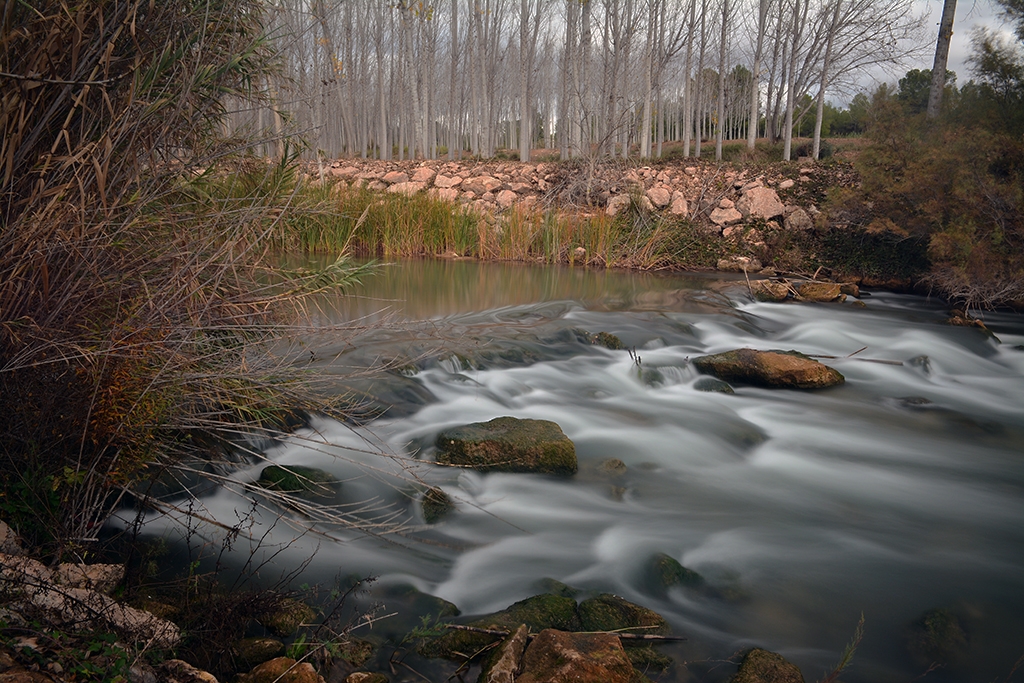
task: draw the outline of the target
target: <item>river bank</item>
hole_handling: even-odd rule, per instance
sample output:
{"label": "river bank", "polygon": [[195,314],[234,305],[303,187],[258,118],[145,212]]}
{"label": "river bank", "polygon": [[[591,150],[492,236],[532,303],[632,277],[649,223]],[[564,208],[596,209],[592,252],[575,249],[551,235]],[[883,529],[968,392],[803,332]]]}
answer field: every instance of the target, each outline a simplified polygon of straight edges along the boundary
{"label": "river bank", "polygon": [[[366,255],[390,258],[424,255],[614,267],[648,270],[717,270],[770,276],[790,274],[911,292],[928,272],[927,238],[912,237],[891,224],[862,225],[830,205],[830,197],[858,186],[860,177],[850,161],[841,159],[813,162],[735,164],[686,159],[647,165],[578,161],[529,164],[499,161],[417,161],[389,162],[347,159],[305,168],[308,182],[331,188],[348,223],[332,241]],[[323,236],[305,242],[314,250],[325,250]]]}

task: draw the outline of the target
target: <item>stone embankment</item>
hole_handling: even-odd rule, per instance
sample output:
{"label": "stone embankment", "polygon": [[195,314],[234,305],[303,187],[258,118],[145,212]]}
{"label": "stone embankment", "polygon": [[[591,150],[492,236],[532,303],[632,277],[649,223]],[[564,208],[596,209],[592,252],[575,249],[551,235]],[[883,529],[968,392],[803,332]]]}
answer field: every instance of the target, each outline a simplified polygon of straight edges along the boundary
{"label": "stone embankment", "polygon": [[[314,177],[321,175],[347,187],[410,195],[422,192],[436,198],[491,213],[512,209],[540,207],[587,212],[603,211],[613,217],[635,202],[648,211],[691,220],[724,237],[756,244],[760,236],[751,233],[751,226],[771,221],[792,230],[807,230],[823,220],[816,204],[823,195],[821,187],[854,184],[857,176],[849,169],[832,169],[814,164],[775,166],[759,171],[688,160],[661,163],[656,167],[619,164],[527,163],[492,161],[386,161],[349,159],[311,168]],[[750,269],[747,263],[737,270]]]}

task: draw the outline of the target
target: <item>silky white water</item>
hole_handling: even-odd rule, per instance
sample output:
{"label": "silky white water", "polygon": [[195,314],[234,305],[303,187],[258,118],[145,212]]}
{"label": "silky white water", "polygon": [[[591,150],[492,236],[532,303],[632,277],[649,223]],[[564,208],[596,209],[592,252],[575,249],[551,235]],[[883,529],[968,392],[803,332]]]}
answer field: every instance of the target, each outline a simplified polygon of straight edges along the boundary
{"label": "silky white water", "polygon": [[[539,592],[538,581],[550,577],[588,593],[607,590],[660,612],[688,642],[661,648],[677,662],[660,680],[727,680],[736,667],[716,662],[751,644],[778,651],[801,667],[807,681],[818,680],[834,665],[863,612],[866,634],[843,681],[910,681],[929,668],[905,649],[911,624],[929,609],[946,608],[961,620],[969,641],[960,658],[923,678],[929,681],[1003,681],[1024,651],[1024,322],[1012,313],[985,316],[992,333],[946,325],[943,306],[922,297],[876,293],[863,304],[756,304],[742,281],[469,263],[415,262],[389,266],[322,314],[324,320],[382,321],[355,344],[343,338],[311,341],[312,368],[392,409],[357,426],[318,418],[291,441],[266,450],[270,462],[319,466],[343,481],[337,502],[356,519],[388,519],[405,527],[398,536],[380,538],[331,528],[296,539],[293,526],[277,524],[266,543],[291,543],[273,562],[282,569],[313,556],[303,580],[328,582],[338,575],[374,575],[378,590],[405,583],[456,604],[465,615],[495,611]],[[432,465],[434,437],[443,428],[507,415],[556,421],[576,446],[581,471],[572,477],[474,472]],[[742,347],[796,350],[817,356],[846,376],[846,385],[814,393],[735,386],[735,395],[697,391],[690,357]],[[664,593],[646,583],[644,565],[654,553],[664,553],[703,575],[716,591],[706,596],[675,587]],[[422,524],[416,481],[442,487],[459,507],[435,526]],[[250,506],[251,494],[221,488],[203,497],[204,512],[230,525]],[[616,334],[635,354],[581,344],[573,329]],[[281,510],[265,503],[256,514],[258,538]],[[254,481],[265,461],[232,472],[238,482]],[[392,370],[352,380],[352,370],[390,363]],[[612,457],[623,461],[626,472],[611,477],[598,467]],[[176,533],[168,519],[152,519],[150,533]]]}

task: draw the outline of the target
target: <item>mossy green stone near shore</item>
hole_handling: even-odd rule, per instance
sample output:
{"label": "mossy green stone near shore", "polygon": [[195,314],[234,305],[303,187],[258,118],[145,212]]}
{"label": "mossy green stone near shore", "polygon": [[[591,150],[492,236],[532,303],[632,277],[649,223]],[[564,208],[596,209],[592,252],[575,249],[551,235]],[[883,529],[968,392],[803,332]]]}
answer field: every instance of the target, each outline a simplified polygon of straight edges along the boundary
{"label": "mossy green stone near shore", "polygon": [[482,471],[541,473],[569,475],[576,472],[578,468],[575,446],[556,423],[550,421],[509,417],[500,417],[484,423],[474,423],[445,430],[438,434],[435,444],[440,451],[437,456],[437,463],[471,468]]}

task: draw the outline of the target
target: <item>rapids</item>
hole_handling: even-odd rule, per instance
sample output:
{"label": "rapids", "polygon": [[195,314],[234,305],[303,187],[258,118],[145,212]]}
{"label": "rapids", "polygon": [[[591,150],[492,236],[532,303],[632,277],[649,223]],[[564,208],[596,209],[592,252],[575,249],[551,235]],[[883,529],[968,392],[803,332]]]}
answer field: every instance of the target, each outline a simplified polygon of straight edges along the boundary
{"label": "rapids", "polygon": [[[611,591],[662,613],[688,642],[661,647],[677,664],[658,680],[726,681],[736,668],[720,661],[753,644],[779,652],[800,666],[807,681],[818,680],[835,664],[863,612],[866,633],[844,682],[911,681],[929,667],[905,650],[911,624],[929,609],[944,608],[957,615],[967,632],[968,646],[960,659],[925,676],[926,681],[1003,681],[1024,651],[1024,319],[1008,313],[984,316],[992,332],[947,326],[943,305],[919,296],[874,293],[856,304],[773,304],[752,302],[742,280],[714,276],[656,275],[480,263],[423,261],[386,265],[350,296],[321,302],[319,320],[366,325],[359,339],[316,339],[306,362],[341,392],[354,391],[366,408],[364,420],[345,424],[319,418],[292,439],[265,450],[267,461],[321,467],[342,480],[338,514],[365,524],[398,525],[401,533],[377,537],[331,527],[297,538],[293,526],[277,524],[267,540],[289,546],[272,561],[289,569],[312,556],[302,581],[330,583],[336,576],[373,575],[377,592],[407,584],[456,604],[465,615],[492,612],[538,592],[538,582],[549,577],[586,592]],[[572,478],[474,472],[432,465],[433,438],[441,428],[506,415],[554,420],[576,444],[581,471]],[[735,395],[697,391],[691,357],[745,346],[816,354],[845,375],[846,385],[816,393],[735,386]],[[643,565],[660,551],[707,577],[715,596],[648,586]],[[251,493],[224,486],[202,496],[206,513],[230,525],[250,506]],[[437,525],[425,526],[415,501],[421,482],[442,487],[459,507]],[[633,353],[580,343],[573,330],[615,333]],[[265,532],[280,510],[268,505],[257,511],[255,537]],[[253,482],[265,462],[232,471],[235,482]],[[598,466],[611,457],[623,461],[626,472],[608,477]],[[167,519],[154,518],[150,533],[179,533]]]}

